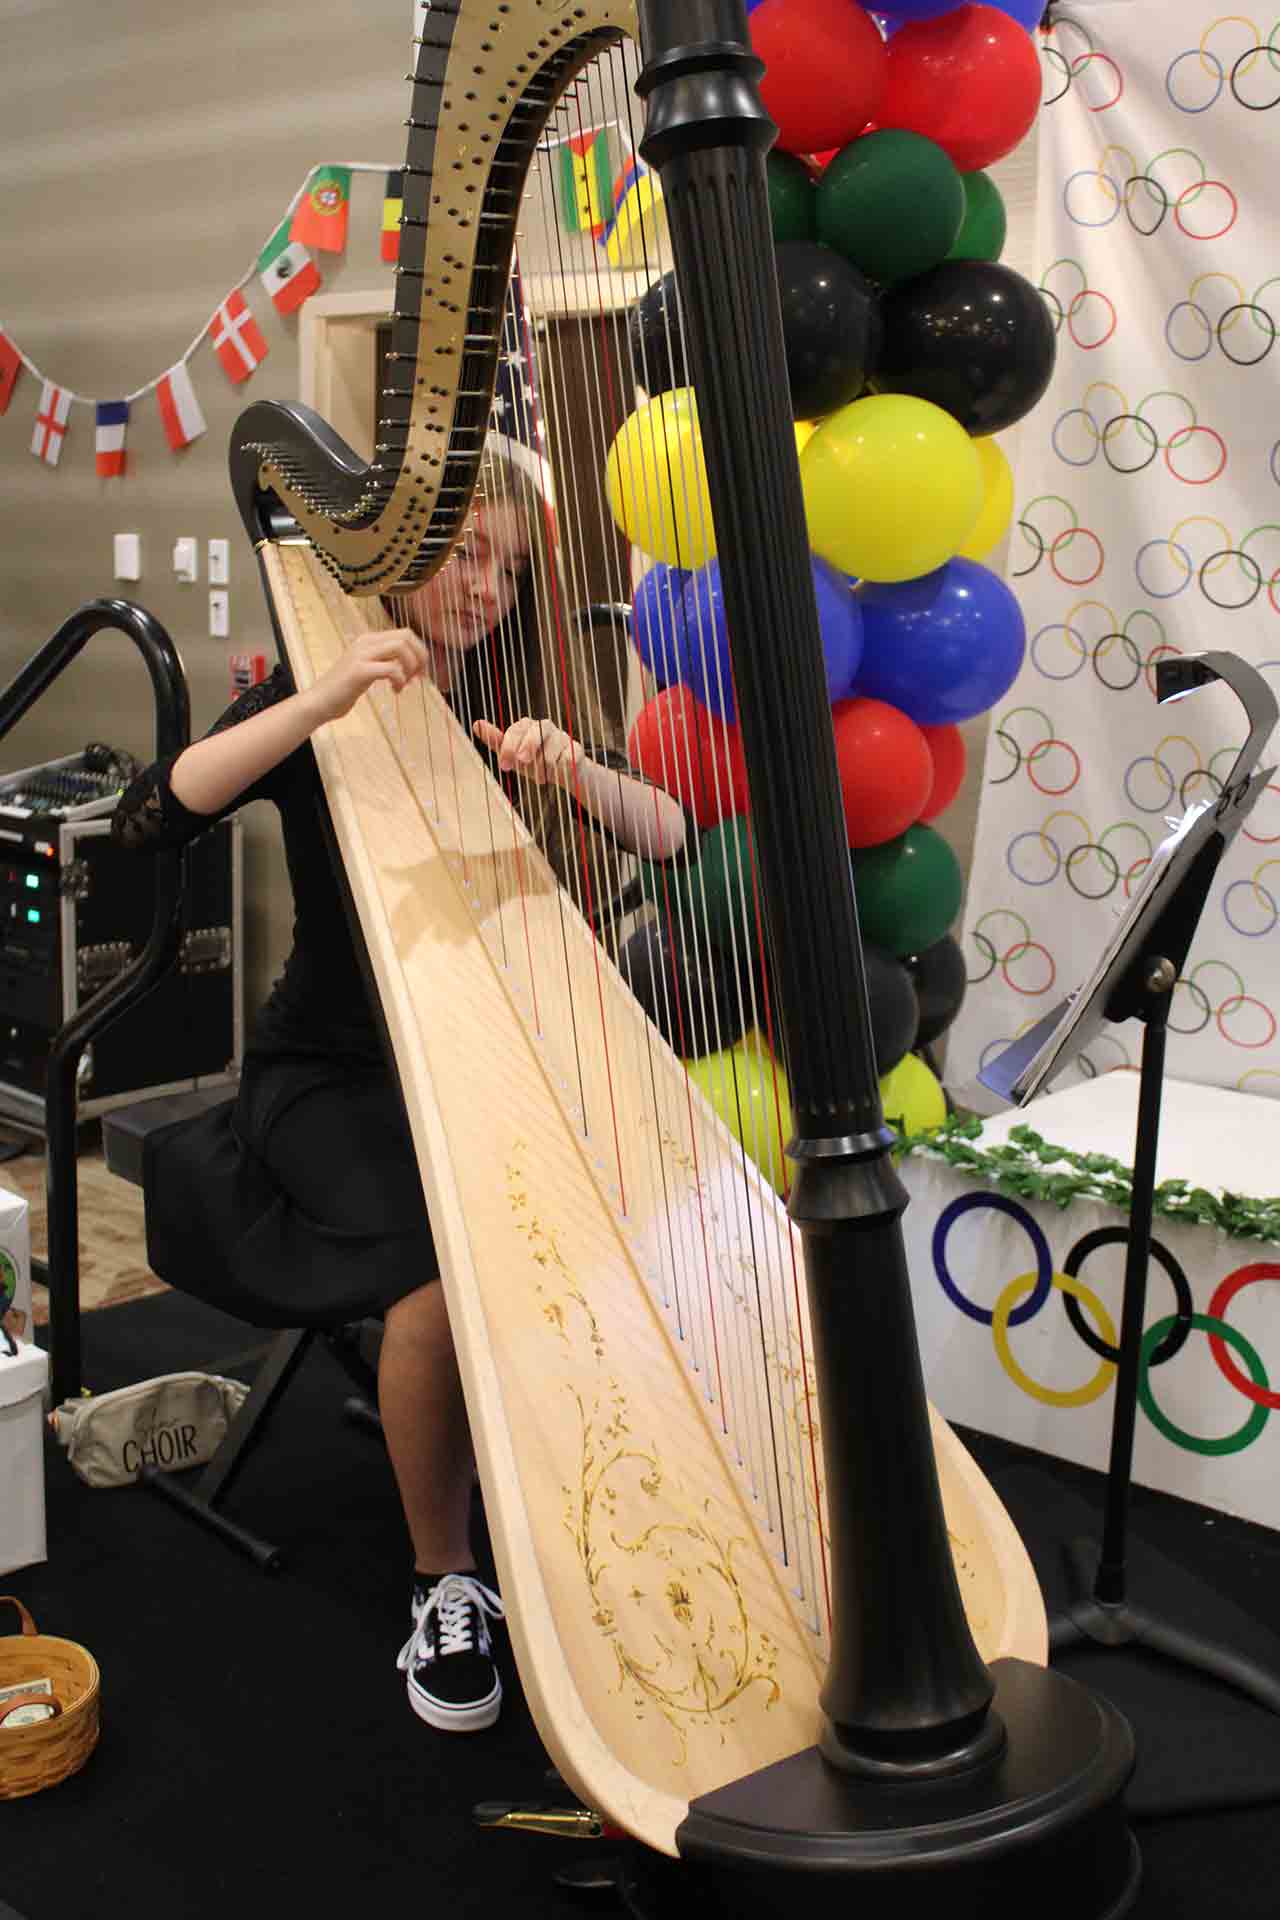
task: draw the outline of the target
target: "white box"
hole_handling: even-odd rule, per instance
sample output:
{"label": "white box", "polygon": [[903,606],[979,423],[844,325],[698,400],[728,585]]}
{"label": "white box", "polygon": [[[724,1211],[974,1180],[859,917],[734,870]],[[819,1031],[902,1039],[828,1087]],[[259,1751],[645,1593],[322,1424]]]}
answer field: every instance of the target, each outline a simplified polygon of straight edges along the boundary
{"label": "white box", "polygon": [[6,1319],[14,1338],[30,1341],[33,1327],[30,1257],[29,1205],[26,1199],[3,1185],[0,1175],[0,1303],[12,1294],[12,1304]]}
{"label": "white box", "polygon": [[44,1481],[44,1403],[48,1378],[48,1355],[35,1346],[19,1342],[17,1358],[10,1357],[0,1344],[0,1574],[47,1559]]}

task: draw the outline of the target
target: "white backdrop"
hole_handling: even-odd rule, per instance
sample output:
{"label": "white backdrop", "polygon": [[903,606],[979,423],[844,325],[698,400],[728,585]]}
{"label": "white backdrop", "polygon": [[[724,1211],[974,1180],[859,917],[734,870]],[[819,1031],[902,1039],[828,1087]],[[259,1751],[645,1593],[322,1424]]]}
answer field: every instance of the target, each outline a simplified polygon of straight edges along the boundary
{"label": "white backdrop", "polygon": [[[1086,976],[1169,816],[1212,792],[1245,735],[1239,703],[1216,687],[1165,709],[1154,702],[1152,667],[1162,655],[1226,648],[1259,666],[1280,691],[1280,222],[1273,187],[1280,120],[1280,21],[1268,31],[1202,0],[1072,0],[1043,46],[1046,103],[1040,120],[1036,275],[1058,323],[1058,364],[1047,396],[1021,426],[1017,456],[1018,512],[1007,573],[1026,615],[1029,651],[1019,680],[993,713],[963,939],[972,985],[948,1046],[948,1077],[958,1086]],[[1280,1097],[1280,781],[1264,795],[1220,874],[1173,1004],[1168,1070],[1177,1077]],[[1109,1027],[1080,1066],[1084,1077],[1139,1060],[1141,1030]]]}

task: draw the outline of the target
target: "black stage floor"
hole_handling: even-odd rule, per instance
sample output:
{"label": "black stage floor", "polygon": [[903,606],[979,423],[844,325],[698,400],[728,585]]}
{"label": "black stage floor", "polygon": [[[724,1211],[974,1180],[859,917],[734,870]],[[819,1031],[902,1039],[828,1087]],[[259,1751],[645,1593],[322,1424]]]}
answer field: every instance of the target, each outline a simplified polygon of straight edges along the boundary
{"label": "black stage floor", "polygon": [[[504,1908],[526,1920],[565,1920],[584,1911],[583,1899],[554,1883],[556,1867],[589,1855],[581,1845],[475,1829],[470,1811],[480,1800],[538,1797],[546,1764],[511,1670],[501,1723],[481,1736],[439,1736],[412,1718],[393,1662],[407,1630],[409,1557],[390,1473],[379,1444],[341,1420],[347,1384],[328,1357],[317,1352],[293,1384],[267,1443],[247,1468],[233,1502],[238,1519],[291,1548],[290,1570],[268,1577],[144,1491],[93,1492],[81,1485],[55,1449],[48,1465],[50,1564],[0,1577],[0,1590],[21,1596],[44,1630],[83,1641],[103,1669],[104,1736],[83,1773],[51,1791],[0,1805],[0,1896],[28,1920],[224,1920],[231,1913],[491,1915]],[[1132,1800],[1146,1868],[1138,1920],[1272,1920],[1280,1910],[1280,1722],[1226,1690],[1176,1675],[1161,1662],[1129,1654],[1072,1656],[1063,1668],[1112,1697],[1134,1722],[1141,1754]],[[1274,1618],[1280,1598],[1280,1536],[1141,1489],[1134,1493],[1134,1527],[1151,1548],[1195,1572],[1251,1621]],[[175,1295],[92,1315],[85,1323],[86,1381],[97,1390],[242,1353],[254,1338],[239,1324]],[[1058,1579],[1057,1543],[1097,1512],[1098,1477],[978,1436],[966,1436],[1028,1540],[1050,1599]],[[1136,1555],[1135,1578],[1165,1582]]]}

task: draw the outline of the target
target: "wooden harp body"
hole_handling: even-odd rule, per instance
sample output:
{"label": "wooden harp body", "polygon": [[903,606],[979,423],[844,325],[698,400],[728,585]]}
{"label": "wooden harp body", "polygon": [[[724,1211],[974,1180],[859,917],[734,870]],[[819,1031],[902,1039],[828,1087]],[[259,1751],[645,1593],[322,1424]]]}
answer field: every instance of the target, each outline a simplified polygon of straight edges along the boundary
{"label": "wooden harp body", "polygon": [[[393,703],[373,695],[314,738],[338,844],[373,970],[420,1161],[520,1675],[546,1749],[583,1800],[652,1848],[671,1854],[691,1800],[816,1743],[827,1667],[832,1527],[800,1235],[755,1160],[716,1116],[628,987],[439,692]],[[378,597],[431,576],[460,537],[476,485],[522,184],[537,142],[588,62],[638,32],[646,54],[657,8],[611,0],[466,0],[428,9],[414,93],[391,367],[377,457],[366,466],[302,409],[256,405],[241,419],[232,453],[235,487],[255,537],[279,639],[300,686],[324,672],[355,633],[381,619]],[[930,1416],[954,1574],[980,1655],[1044,1663],[1047,1625],[1029,1560],[1003,1509],[953,1433]],[[733,508],[712,490],[717,523],[727,527]],[[702,0],[688,0],[691,39]]]}

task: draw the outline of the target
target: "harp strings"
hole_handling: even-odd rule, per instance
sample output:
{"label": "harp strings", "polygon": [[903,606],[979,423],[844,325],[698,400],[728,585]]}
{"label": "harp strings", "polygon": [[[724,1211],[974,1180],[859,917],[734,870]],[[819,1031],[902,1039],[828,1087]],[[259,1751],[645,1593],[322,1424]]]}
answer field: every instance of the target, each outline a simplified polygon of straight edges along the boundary
{"label": "harp strings", "polygon": [[[764,1531],[819,1632],[826,1617],[826,1578],[809,1367],[794,1238],[782,1208],[762,1203],[753,1165],[782,1169],[783,1124],[753,853],[733,850],[739,911],[713,934],[704,892],[689,884],[700,854],[696,831],[674,858],[654,866],[653,904],[600,932],[613,959],[644,924],[661,927],[686,979],[660,968],[655,985],[662,1025],[680,1056],[724,1055],[735,1028],[763,1036],[771,1099],[745,1102],[726,1070],[717,1105],[739,1121],[734,1157],[697,1097],[688,1067],[673,1075],[660,1034],[632,1002],[629,1018],[607,1018],[597,945],[594,982],[571,964],[568,921],[575,907],[591,920],[636,871],[594,828],[577,781],[535,788],[515,775],[483,783],[488,860],[480,861],[462,829],[465,745],[453,729],[428,726],[425,690],[418,697],[425,751],[413,770],[420,803],[435,819],[452,819],[465,880],[476,887],[482,931],[500,967],[527,980],[531,1025],[540,1038],[553,1032],[577,1100],[582,1135],[616,1173],[618,1211],[626,1221],[632,1191],[656,1196],[646,1279],[733,1454]],[[530,478],[543,456],[505,441],[502,420],[486,439],[475,513],[432,583],[388,598],[387,619],[422,632],[427,598],[447,643],[430,647],[431,667],[471,745],[477,718],[504,728],[523,715],[561,727],[588,747],[625,749],[627,726],[653,687],[641,681],[633,653],[578,618],[600,594],[599,555],[607,603],[628,603],[646,558],[623,561],[601,482],[605,456],[627,416],[658,383],[643,341],[638,354],[599,247],[566,244],[553,177],[558,142],[615,123],[639,149],[627,61],[613,48],[580,75],[548,120],[520,209],[520,256],[551,268],[536,278],[544,331],[554,306],[581,325],[581,380],[557,351],[537,351],[537,318],[517,301],[519,343],[535,374],[530,406],[557,468],[554,508]],[[718,816],[733,819],[727,765],[679,731],[664,734],[657,780],[670,792],[693,796],[709,784]],[[508,617],[487,628],[495,559],[483,520],[491,503],[506,503],[530,562]],[[697,475],[680,467],[653,422],[641,464],[663,480],[708,550],[714,549]],[[529,911],[538,882],[525,849],[522,818],[544,849],[560,849],[554,914]],[[687,597],[691,645],[721,673],[702,595]],[[633,299],[663,273],[647,221],[629,291]],[[667,351],[681,364],[685,322],[678,291],[667,307]],[[387,736],[404,746],[400,705],[388,695],[380,702]],[[645,1110],[613,1104],[619,1077],[644,1094]],[[586,1056],[605,1061],[604,1095],[591,1098]]]}

